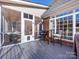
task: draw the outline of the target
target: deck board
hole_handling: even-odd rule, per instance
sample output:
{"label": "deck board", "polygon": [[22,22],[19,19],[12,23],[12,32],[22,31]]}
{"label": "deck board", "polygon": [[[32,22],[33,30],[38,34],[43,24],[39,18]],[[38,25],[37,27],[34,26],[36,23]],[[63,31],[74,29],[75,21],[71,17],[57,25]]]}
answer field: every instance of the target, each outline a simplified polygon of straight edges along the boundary
{"label": "deck board", "polygon": [[36,42],[31,42],[20,44],[14,44],[13,46],[5,47],[1,47],[0,50],[0,59],[76,59],[74,55],[73,54],[73,49],[74,48],[70,47],[64,45],[60,46],[62,45],[56,43],[56,44],[53,45],[52,43],[48,44],[46,42],[42,41],[34,41]]}

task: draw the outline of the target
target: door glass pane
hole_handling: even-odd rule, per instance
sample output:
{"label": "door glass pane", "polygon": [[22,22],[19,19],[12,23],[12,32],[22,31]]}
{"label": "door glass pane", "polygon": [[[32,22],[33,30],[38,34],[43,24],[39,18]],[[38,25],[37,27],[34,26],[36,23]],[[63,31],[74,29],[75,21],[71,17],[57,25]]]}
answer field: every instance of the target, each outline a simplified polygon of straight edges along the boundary
{"label": "door glass pane", "polygon": [[33,19],[33,15],[29,15],[29,19]]}
{"label": "door glass pane", "polygon": [[24,13],[24,18],[28,18],[28,14]]}
{"label": "door glass pane", "polygon": [[25,28],[24,26],[25,30],[25,35],[32,35],[32,21],[25,20]]}

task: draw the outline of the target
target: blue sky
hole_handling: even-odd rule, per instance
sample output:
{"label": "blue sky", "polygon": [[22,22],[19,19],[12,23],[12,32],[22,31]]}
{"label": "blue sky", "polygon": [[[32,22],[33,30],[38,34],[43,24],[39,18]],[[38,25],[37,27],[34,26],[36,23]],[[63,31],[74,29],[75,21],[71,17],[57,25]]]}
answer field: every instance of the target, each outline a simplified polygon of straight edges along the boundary
{"label": "blue sky", "polygon": [[32,2],[39,3],[40,4],[47,5],[51,3],[53,1],[51,0],[32,0]]}

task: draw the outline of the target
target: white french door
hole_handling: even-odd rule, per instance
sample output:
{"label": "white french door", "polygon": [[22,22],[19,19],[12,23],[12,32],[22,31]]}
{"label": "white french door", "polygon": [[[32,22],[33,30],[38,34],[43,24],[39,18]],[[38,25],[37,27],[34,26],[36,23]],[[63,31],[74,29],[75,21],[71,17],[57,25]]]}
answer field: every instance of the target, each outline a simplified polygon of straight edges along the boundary
{"label": "white french door", "polygon": [[22,17],[21,22],[21,28],[22,26],[21,31],[21,39],[22,37],[21,41],[22,43],[27,42],[33,41],[34,39],[34,20],[32,19],[28,19],[23,17],[23,12],[21,16]]}

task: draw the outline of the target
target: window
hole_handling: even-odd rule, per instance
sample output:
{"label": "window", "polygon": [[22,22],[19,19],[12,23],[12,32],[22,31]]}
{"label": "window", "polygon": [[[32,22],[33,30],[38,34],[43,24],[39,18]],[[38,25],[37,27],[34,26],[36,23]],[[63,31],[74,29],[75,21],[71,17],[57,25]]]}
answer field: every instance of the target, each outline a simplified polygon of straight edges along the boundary
{"label": "window", "polygon": [[64,20],[67,20],[67,17],[64,17]]}
{"label": "window", "polygon": [[[71,15],[69,16],[63,17],[56,20],[56,25],[57,23],[56,29],[57,27],[56,32],[58,34],[60,34],[60,30],[62,30],[64,39],[72,40],[73,32],[72,33],[73,29],[73,22],[72,24],[73,20],[73,16]],[[71,37],[71,38],[70,39],[70,37]]]}
{"label": "window", "polygon": [[72,20],[73,16],[68,16],[68,20]]}
{"label": "window", "polygon": [[28,14],[24,13],[24,18],[28,18]]}
{"label": "window", "polygon": [[76,27],[79,27],[79,14],[77,14],[76,17]]}
{"label": "window", "polygon": [[25,35],[32,35],[32,21],[29,21],[25,20],[25,24],[24,29],[25,27],[25,33],[24,31]]}
{"label": "window", "polygon": [[64,19],[64,25],[66,23],[67,26],[67,17],[62,18]]}
{"label": "window", "polygon": [[29,15],[29,19],[33,19],[33,15]]}
{"label": "window", "polygon": [[53,29],[53,33],[55,33],[55,20],[53,18],[52,23],[53,28],[51,29]]}
{"label": "window", "polygon": [[76,17],[76,22],[79,22],[79,14],[77,14]]}
{"label": "window", "polygon": [[33,15],[28,14],[24,13],[24,18],[31,19],[33,19]]}
{"label": "window", "polygon": [[73,19],[73,16],[68,16],[68,23],[71,24],[72,24],[73,20],[72,22]]}

